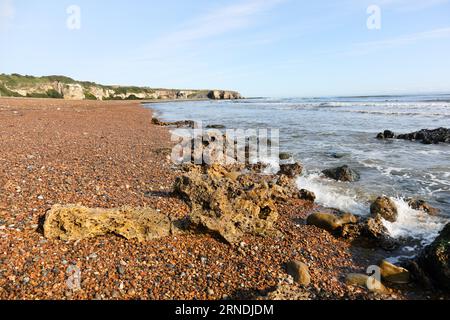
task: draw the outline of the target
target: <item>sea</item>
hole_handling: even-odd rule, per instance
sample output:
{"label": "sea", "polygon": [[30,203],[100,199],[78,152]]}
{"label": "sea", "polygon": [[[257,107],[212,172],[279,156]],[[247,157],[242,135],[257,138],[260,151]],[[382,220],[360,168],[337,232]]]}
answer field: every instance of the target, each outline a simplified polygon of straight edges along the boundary
{"label": "sea", "polygon": [[[370,215],[370,203],[377,197],[383,195],[391,197],[396,203],[399,210],[399,219],[396,223],[383,222],[394,238],[414,238],[420,247],[432,242],[450,219],[450,144],[427,145],[417,142],[398,140],[376,140],[377,133],[389,129],[397,134],[414,132],[421,129],[450,128],[450,94],[433,95],[342,97],[312,98],[259,98],[229,101],[197,101],[149,104],[148,107],[155,111],[158,118],[167,121],[189,120],[202,121],[203,126],[212,125],[223,125],[228,129],[278,129],[280,133],[280,151],[292,154],[295,160],[301,162],[305,168],[303,174],[296,179],[299,188],[311,190],[317,195],[317,204],[343,210],[361,216]],[[361,180],[353,183],[333,181],[323,176],[322,170],[347,164],[361,174]],[[407,205],[408,198],[422,199],[441,210],[440,216],[431,216],[423,212],[414,210]],[[413,252],[417,247],[403,249]]]}

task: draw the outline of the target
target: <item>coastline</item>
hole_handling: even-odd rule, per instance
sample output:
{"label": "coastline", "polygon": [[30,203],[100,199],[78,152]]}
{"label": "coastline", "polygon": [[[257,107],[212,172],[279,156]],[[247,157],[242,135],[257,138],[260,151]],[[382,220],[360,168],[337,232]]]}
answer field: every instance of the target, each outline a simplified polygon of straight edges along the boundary
{"label": "coastline", "polygon": [[[270,290],[287,277],[284,265],[293,258],[308,262],[313,284],[306,291],[311,299],[376,299],[380,297],[360,288],[349,287],[345,283],[345,275],[349,273],[364,273],[369,265],[377,264],[382,256],[375,251],[357,247],[346,241],[338,239],[327,232],[305,224],[306,216],[318,207],[296,200],[279,206],[280,217],[276,227],[285,235],[283,239],[261,238],[248,235],[245,240],[246,246],[239,251],[209,235],[197,234],[181,235],[143,243],[127,240],[111,235],[94,239],[72,242],[45,239],[40,228],[42,217],[55,204],[81,204],[88,207],[115,208],[122,206],[152,207],[173,218],[182,218],[189,214],[189,206],[172,194],[173,184],[179,172],[167,158],[171,146],[168,128],[151,125],[152,111],[142,106],[146,101],[73,101],[38,99],[0,99],[1,147],[0,166],[0,238],[0,272],[0,299],[197,299],[252,298]],[[69,265],[75,265],[81,269],[81,291],[69,292],[65,286],[66,270]],[[393,287],[388,299],[405,299],[422,295],[409,287],[406,291]],[[149,103],[162,103],[170,101],[153,101]]]}

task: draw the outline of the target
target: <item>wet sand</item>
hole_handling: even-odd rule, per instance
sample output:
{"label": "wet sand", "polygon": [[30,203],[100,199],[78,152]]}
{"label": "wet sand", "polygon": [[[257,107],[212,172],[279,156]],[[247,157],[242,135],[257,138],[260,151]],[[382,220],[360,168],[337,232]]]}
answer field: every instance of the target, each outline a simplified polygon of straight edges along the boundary
{"label": "wet sand", "polygon": [[[72,242],[44,239],[41,224],[46,212],[55,204],[79,204],[89,207],[112,208],[122,206],[150,206],[173,218],[184,218],[189,212],[189,206],[172,194],[172,184],[180,171],[169,161],[171,146],[169,129],[151,125],[152,113],[138,102],[65,101],[61,100],[0,98],[0,299],[202,299],[253,298],[272,289],[281,281],[288,281],[284,264],[295,258],[309,265],[313,284],[306,290],[291,284],[293,289],[306,291],[312,299],[405,299],[400,290],[393,290],[390,295],[382,297],[369,293],[364,289],[347,286],[344,281],[346,274],[352,272],[364,273],[368,266],[377,262],[380,257],[375,251],[359,249],[317,228],[305,225],[304,220],[313,207],[297,199],[279,207],[280,217],[277,225],[285,237],[281,239],[246,237],[245,244],[238,248],[232,247],[211,236],[202,234],[183,235],[144,243],[126,240],[113,235],[87,240]],[[81,289],[77,291],[68,290],[67,282],[67,269],[75,265],[81,272]]]}

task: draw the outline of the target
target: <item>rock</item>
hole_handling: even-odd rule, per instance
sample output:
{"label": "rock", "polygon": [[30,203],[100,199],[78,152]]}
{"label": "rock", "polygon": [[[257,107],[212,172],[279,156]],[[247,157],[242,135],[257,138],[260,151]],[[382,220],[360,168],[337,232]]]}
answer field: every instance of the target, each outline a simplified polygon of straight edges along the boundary
{"label": "rock", "polygon": [[386,287],[379,281],[373,277],[369,277],[368,275],[362,274],[348,274],[346,277],[346,284],[349,285],[362,287],[367,289],[372,292],[381,294],[385,294],[389,292],[388,291]]}
{"label": "rock", "polygon": [[425,144],[450,143],[450,129],[444,128],[437,128],[439,129],[429,130],[425,129],[415,132],[407,134],[398,135],[397,138],[398,139],[414,141],[420,141]]}
{"label": "rock", "polygon": [[296,163],[292,164],[281,164],[279,174],[289,176],[287,177],[293,178],[297,176],[301,175],[301,174],[303,170],[303,166],[299,163]]}
{"label": "rock", "polygon": [[279,155],[279,159],[283,161],[284,160],[288,160],[292,158],[292,155],[288,153],[282,152]]}
{"label": "rock", "polygon": [[223,129],[227,128],[223,125],[222,125],[212,124],[214,125],[210,125],[206,126],[206,129]]}
{"label": "rock", "polygon": [[295,261],[291,261],[286,265],[287,271],[287,273],[292,276],[297,283],[301,285],[306,287],[310,285],[311,281],[311,277],[309,271],[309,269],[307,265],[299,261],[293,260]]}
{"label": "rock", "polygon": [[440,210],[436,208],[433,207],[423,200],[413,199],[412,199],[408,201],[408,205],[413,209],[422,211],[428,214],[433,216],[437,216],[440,212]]}
{"label": "rock", "polygon": [[265,296],[259,298],[258,300],[283,301],[307,301],[311,300],[310,293],[305,289],[298,288],[292,285],[287,284],[283,283],[278,285],[275,290],[270,292]]}
{"label": "rock", "polygon": [[141,241],[147,241],[170,236],[172,231],[172,223],[168,217],[149,208],[137,209],[125,208],[106,210],[108,209],[92,209],[80,206],[67,206],[55,205],[47,213],[45,217],[44,228],[44,234],[47,239],[58,239],[66,241],[70,241],[81,240],[111,234],[121,236],[129,240],[134,239]]}
{"label": "rock", "polygon": [[384,219],[392,223],[397,221],[398,215],[398,211],[396,205],[393,200],[388,197],[383,196],[376,199],[372,204],[370,208],[371,216],[375,218],[379,216]]}
{"label": "rock", "polygon": [[394,265],[385,260],[383,260],[380,264],[381,274],[382,278],[386,281],[396,284],[406,284],[410,282],[410,275],[409,271],[404,268]]}
{"label": "rock", "polygon": [[359,181],[360,179],[360,174],[354,170],[350,169],[347,165],[343,165],[345,166],[324,170],[322,173],[329,178],[339,181],[348,182],[352,182]]}
{"label": "rock", "polygon": [[370,218],[361,223],[361,236],[362,236],[372,242],[377,246],[379,246],[384,249],[389,251],[393,250],[398,247],[398,242],[390,236],[389,232],[383,224],[381,217],[377,216],[379,217],[374,218]]}
{"label": "rock", "polygon": [[218,100],[227,100],[242,99],[241,95],[237,92],[233,91],[227,91],[213,90],[208,93],[207,96],[209,99]]}
{"label": "rock", "polygon": [[377,139],[383,140],[384,139],[391,139],[395,138],[395,133],[389,130],[385,130],[383,133],[379,133],[377,137]]}
{"label": "rock", "polygon": [[444,228],[435,241],[421,252],[417,260],[418,264],[423,270],[432,280],[437,287],[449,291],[450,289],[450,222]]}
{"label": "rock", "polygon": [[315,194],[312,192],[305,189],[301,189],[299,192],[299,198],[302,200],[310,201],[311,202],[315,202],[316,198]]}
{"label": "rock", "polygon": [[189,171],[182,176],[177,178],[174,186],[175,192],[188,202],[191,208],[190,218],[192,225],[218,235],[228,243],[238,245],[245,234],[264,236],[279,234],[274,225],[278,218],[278,212],[275,205],[275,198],[280,200],[286,197],[287,193],[278,183],[274,183],[266,177],[249,173],[240,175],[236,180],[230,179],[229,173],[234,172],[237,168],[229,168],[216,164],[210,166],[191,166]]}
{"label": "rock", "polygon": [[159,126],[168,126],[180,128],[194,128],[195,126],[195,122],[191,120],[178,121],[174,122],[163,122],[156,118],[152,118],[152,124]]}
{"label": "rock", "polygon": [[65,100],[84,100],[85,98],[84,90],[82,86],[78,84],[64,84],[62,88],[62,94]]}
{"label": "rock", "polygon": [[347,224],[356,223],[358,222],[358,219],[353,215],[349,213],[346,213],[340,216],[335,215],[330,213],[314,213],[307,217],[307,224],[312,225],[330,232],[333,232]]}

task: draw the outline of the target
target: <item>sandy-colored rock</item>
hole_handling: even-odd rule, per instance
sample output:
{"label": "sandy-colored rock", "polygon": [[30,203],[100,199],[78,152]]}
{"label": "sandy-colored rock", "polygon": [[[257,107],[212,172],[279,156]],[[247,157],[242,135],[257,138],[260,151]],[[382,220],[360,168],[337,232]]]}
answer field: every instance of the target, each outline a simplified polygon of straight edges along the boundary
{"label": "sandy-colored rock", "polygon": [[140,241],[148,241],[164,237],[171,236],[172,224],[168,217],[149,208],[135,209],[130,208],[112,209],[93,209],[80,206],[67,206],[55,205],[46,214],[44,226],[44,234],[47,239],[58,239],[68,241],[82,240],[110,234],[118,235],[127,239],[136,239]]}
{"label": "sandy-colored rock", "polygon": [[243,234],[250,234],[264,236],[277,234],[274,224],[278,218],[278,214],[275,204],[275,198],[282,198],[282,187],[276,184],[270,183],[262,176],[247,174],[238,175],[234,169],[225,167],[218,164],[215,164],[209,167],[191,166],[189,172],[177,179],[175,185],[175,191],[185,199],[191,207],[191,220],[194,225],[204,228],[220,236],[230,244],[238,244]]}
{"label": "sandy-colored rock", "polygon": [[346,213],[340,216],[335,215],[330,213],[314,213],[307,217],[307,225],[313,225],[319,228],[332,232],[342,227],[346,224],[353,223],[357,223],[358,219],[352,214]]}
{"label": "sandy-colored rock", "polygon": [[306,287],[310,285],[311,281],[311,277],[308,266],[305,264],[299,261],[295,260],[288,262],[286,266],[287,269],[287,273],[292,276],[297,283],[301,285]]}
{"label": "sandy-colored rock", "polygon": [[398,217],[398,210],[393,200],[388,197],[383,196],[376,199],[372,204],[370,208],[371,213],[372,217],[376,218],[377,217],[379,216],[384,219],[390,222],[396,222]]}
{"label": "sandy-colored rock", "polygon": [[372,292],[381,294],[385,294],[389,292],[388,291],[386,287],[379,281],[373,277],[369,277],[368,275],[362,274],[356,274],[352,273],[354,274],[348,274],[346,277],[346,281],[345,279],[347,285],[357,286],[365,288]]}
{"label": "sandy-colored rock", "polygon": [[397,284],[406,284],[410,282],[410,275],[409,271],[401,267],[395,266],[397,265],[392,264],[385,260],[383,260],[380,264],[381,274],[382,278],[386,281]]}

